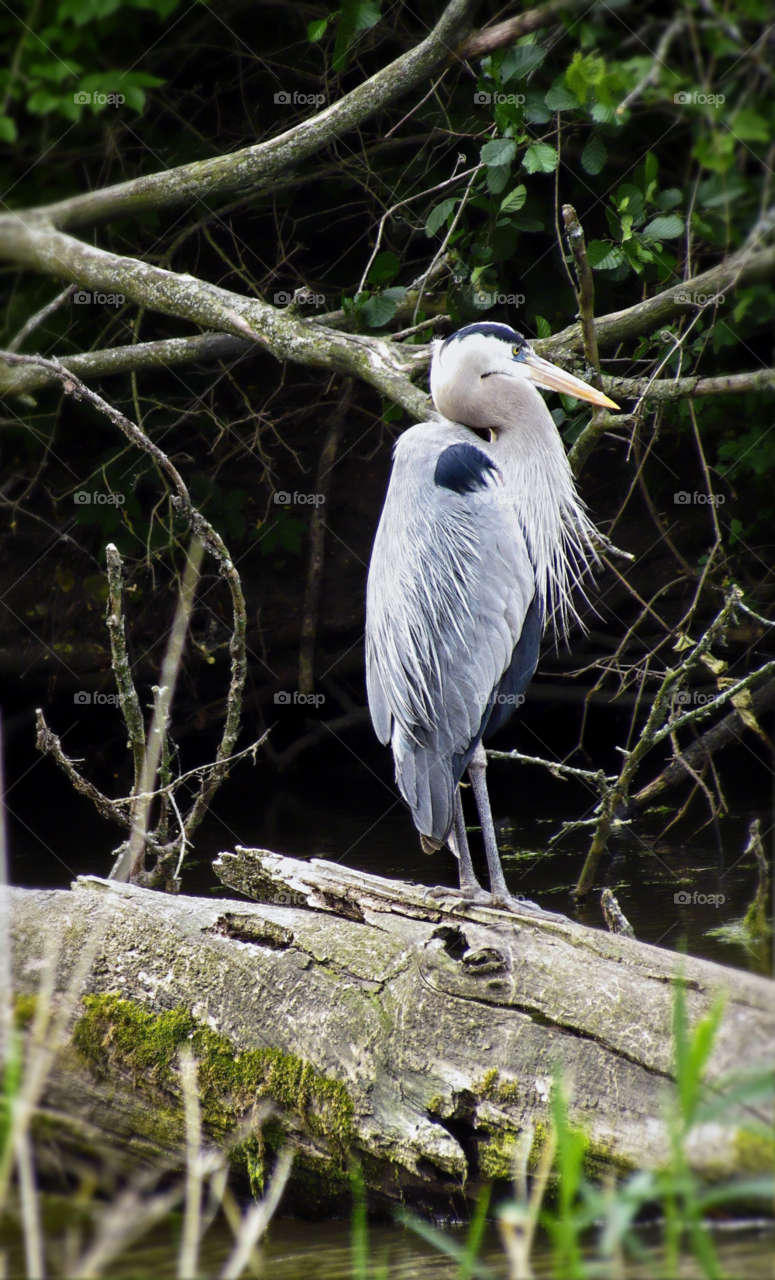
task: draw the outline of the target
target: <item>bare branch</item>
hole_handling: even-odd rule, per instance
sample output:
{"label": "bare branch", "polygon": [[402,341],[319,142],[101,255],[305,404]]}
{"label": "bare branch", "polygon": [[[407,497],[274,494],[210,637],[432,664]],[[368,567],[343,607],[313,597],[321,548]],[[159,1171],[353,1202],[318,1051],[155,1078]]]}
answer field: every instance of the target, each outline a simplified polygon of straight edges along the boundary
{"label": "bare branch", "polygon": [[232,153],[178,167],[68,199],[22,215],[60,228],[78,226],[194,201],[236,191],[257,190],[284,170],[314,155],[425,80],[443,62],[459,39],[477,0],[450,0],[438,23],[425,40],[327,108],[272,139]]}

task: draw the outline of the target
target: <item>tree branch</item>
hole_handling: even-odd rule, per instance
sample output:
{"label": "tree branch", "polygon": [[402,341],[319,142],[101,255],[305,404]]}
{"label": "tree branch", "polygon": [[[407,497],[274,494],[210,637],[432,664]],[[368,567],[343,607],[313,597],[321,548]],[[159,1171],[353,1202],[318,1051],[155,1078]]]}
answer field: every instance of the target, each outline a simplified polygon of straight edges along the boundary
{"label": "tree branch", "polygon": [[[662,324],[669,323],[676,315],[685,314],[697,309],[697,305],[686,299],[694,293],[709,297],[768,279],[775,273],[775,246],[757,249],[750,244],[707,271],[684,282],[679,282],[655,296],[644,300],[629,308],[598,318],[595,323],[598,347],[604,347],[639,337]],[[583,352],[583,335],[581,323],[575,323],[549,338],[537,341],[533,344],[537,352],[546,358],[557,358],[572,351]]]}
{"label": "tree branch", "polygon": [[0,256],[50,275],[76,281],[85,288],[119,293],[141,306],[203,326],[259,342],[277,358],[359,377],[422,421],[429,416],[430,398],[411,384],[410,377],[426,370],[428,358],[427,349],[390,344],[382,339],[341,333],[299,318],[256,299],[234,293],[187,275],[172,272],[135,259],[106,252],[50,228],[26,226],[21,220],[0,219]]}
{"label": "tree branch", "polygon": [[337,138],[350,131],[422,82],[447,56],[459,40],[477,0],[450,0],[437,24],[426,39],[327,108],[276,137],[226,155],[200,161],[139,178],[23,213],[24,218],[45,221],[59,228],[82,226],[118,217],[123,217],[229,192],[255,190],[286,169],[316,155]]}

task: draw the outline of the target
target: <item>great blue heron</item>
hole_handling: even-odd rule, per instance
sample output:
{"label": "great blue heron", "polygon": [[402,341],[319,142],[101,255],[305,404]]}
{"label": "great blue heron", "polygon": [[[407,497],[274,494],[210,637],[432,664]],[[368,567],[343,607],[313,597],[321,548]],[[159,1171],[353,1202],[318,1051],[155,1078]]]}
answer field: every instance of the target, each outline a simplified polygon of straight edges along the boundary
{"label": "great blue heron", "polygon": [[577,494],[561,437],[537,387],[550,388],[601,406],[618,407],[602,393],[536,355],[524,337],[503,323],[474,323],[433,344],[430,390],[439,419],[409,428],[395,445],[393,470],[372,553],[367,590],[366,655],[368,701],[377,738],[392,746],[397,784],[412,813],[425,852],[433,852],[448,842],[459,861],[460,891],[464,897],[485,898],[472,867],[458,785],[467,768],[480,819],[494,903],[526,907],[510,898],[500,862],[485,779],[486,757],[482,741],[506,723],[536,669],[541,635],[550,616],[561,632],[575,612],[571,594],[595,556],[592,525]]}

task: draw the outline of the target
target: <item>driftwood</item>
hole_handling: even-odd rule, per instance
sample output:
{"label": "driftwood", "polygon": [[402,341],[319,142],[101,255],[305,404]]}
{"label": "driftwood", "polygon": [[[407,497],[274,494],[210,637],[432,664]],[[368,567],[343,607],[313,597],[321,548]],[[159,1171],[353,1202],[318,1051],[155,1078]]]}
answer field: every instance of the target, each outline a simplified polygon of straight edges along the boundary
{"label": "driftwood", "polygon": [[[12,890],[16,992],[35,993],[42,957],[58,952],[58,985],[61,990],[96,920],[105,930],[88,983],[89,993],[118,993],[145,1017],[183,1008],[240,1063],[252,1051],[279,1051],[278,1059],[304,1063],[306,1100],[281,1121],[299,1144],[307,1171],[320,1171],[299,1190],[342,1179],[350,1150],[362,1161],[368,1186],[383,1196],[439,1205],[459,1193],[471,1197],[486,1179],[509,1176],[514,1149],[532,1141],[534,1161],[547,1132],[552,1071],[561,1066],[573,1121],[587,1129],[595,1167],[654,1167],[667,1158],[664,1110],[673,1093],[671,1031],[674,985],[683,973],[691,1022],[703,1015],[721,992],[727,1000],[708,1075],[711,1088],[730,1072],[771,1061],[775,1036],[774,985],[766,979],[564,921],[463,903],[452,894],[384,879],[318,860],[302,862],[264,851],[239,849],[215,863],[223,882],[258,902],[177,897],[91,877],[79,878],[71,892]],[[92,1058],[86,1067],[71,1048],[61,1055],[44,1100],[49,1115],[102,1139],[118,1163],[178,1158],[181,1136],[174,1082],[122,1060],[107,1008],[91,1031]],[[690,1153],[695,1168],[716,1174],[749,1167],[760,1158],[732,1116],[696,1131]],[[225,1112],[204,1100],[204,1124],[216,1139],[223,1131]],[[337,1090],[340,1124],[322,1123],[329,1090]]]}

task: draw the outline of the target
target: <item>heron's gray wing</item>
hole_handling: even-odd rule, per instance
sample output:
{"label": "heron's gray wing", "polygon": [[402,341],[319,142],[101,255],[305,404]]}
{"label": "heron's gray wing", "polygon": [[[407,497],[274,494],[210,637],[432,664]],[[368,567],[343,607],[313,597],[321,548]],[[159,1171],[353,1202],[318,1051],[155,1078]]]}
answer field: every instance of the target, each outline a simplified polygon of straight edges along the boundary
{"label": "heron's gray wing", "polygon": [[375,729],[382,742],[392,742],[397,782],[421,834],[444,841],[452,825],[455,788],[491,710],[491,696],[511,664],[535,590],[534,575],[523,536],[497,466],[473,432],[458,426],[426,424],[410,429],[398,442],[392,476],[373,550],[368,582],[366,643],[368,699]]}

